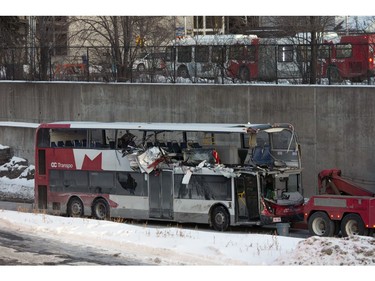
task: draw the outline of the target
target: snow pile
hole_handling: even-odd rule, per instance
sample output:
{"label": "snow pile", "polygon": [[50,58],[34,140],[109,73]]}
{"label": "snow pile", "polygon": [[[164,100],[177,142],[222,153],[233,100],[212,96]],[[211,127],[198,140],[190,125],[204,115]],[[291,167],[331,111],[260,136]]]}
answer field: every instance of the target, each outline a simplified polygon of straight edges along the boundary
{"label": "snow pile", "polygon": [[284,265],[345,265],[375,265],[375,239],[372,237],[365,237],[357,236],[341,238],[330,238],[316,237],[314,236],[299,242],[297,246],[290,255],[281,257],[276,260],[273,264]]}
{"label": "snow pile", "polygon": [[28,161],[22,158],[13,156],[9,161],[0,166],[0,179],[1,183],[0,190],[0,199],[13,201],[11,200],[34,201],[34,173],[35,169],[34,165],[28,165]]}

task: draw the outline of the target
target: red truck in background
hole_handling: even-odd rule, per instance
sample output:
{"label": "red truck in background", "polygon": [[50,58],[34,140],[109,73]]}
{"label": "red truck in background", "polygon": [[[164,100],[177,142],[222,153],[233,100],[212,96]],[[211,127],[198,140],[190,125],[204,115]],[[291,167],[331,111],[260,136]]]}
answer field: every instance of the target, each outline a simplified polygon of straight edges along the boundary
{"label": "red truck in background", "polygon": [[341,176],[341,170],[338,169],[322,170],[318,175],[319,183],[319,195],[313,196],[304,204],[304,222],[307,224],[310,234],[317,236],[324,236],[328,237],[337,235],[341,231],[341,236],[364,235],[373,235],[373,231],[375,227],[375,193],[367,190],[346,179]]}

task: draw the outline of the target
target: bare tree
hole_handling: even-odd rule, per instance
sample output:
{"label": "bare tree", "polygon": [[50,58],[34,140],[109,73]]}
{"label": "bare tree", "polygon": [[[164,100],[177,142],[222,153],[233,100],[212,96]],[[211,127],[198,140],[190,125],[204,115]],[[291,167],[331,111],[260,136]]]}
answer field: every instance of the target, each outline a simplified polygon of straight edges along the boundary
{"label": "bare tree", "polygon": [[309,48],[301,48],[307,52],[304,54],[298,54],[301,60],[297,62],[302,78],[302,82],[305,83],[316,84],[318,75],[317,74],[318,70],[317,66],[318,62],[318,50],[319,44],[322,40],[322,37],[325,31],[333,30],[334,26],[334,17],[324,16],[308,16],[310,17],[302,16],[288,16],[284,17],[271,17],[270,20],[274,26],[281,30],[281,35],[283,31],[288,32],[290,40],[294,44],[302,44]]}
{"label": "bare tree", "polygon": [[131,75],[131,66],[137,52],[142,49],[149,47],[156,46],[169,39],[174,31],[171,27],[172,19],[165,19],[165,17],[149,17],[127,16],[97,16],[93,17],[76,17],[74,20],[76,28],[70,32],[73,34],[72,41],[81,42],[82,46],[90,47],[94,50],[102,50],[94,56],[98,58],[104,55],[110,59],[111,63],[111,68],[114,70],[117,81],[123,81],[128,79]]}
{"label": "bare tree", "polygon": [[0,59],[1,67],[0,72],[2,78],[13,79],[22,79],[22,66],[25,59],[25,50],[24,48],[26,40],[26,34],[27,26],[25,22],[21,17],[15,16],[2,16],[0,19]]}

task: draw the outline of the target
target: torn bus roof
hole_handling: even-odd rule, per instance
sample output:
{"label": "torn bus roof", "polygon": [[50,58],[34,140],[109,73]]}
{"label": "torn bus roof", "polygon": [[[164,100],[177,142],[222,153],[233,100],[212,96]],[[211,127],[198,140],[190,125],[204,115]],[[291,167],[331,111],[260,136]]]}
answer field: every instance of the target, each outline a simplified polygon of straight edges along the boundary
{"label": "torn bus roof", "polygon": [[69,121],[60,121],[62,122],[44,123],[39,126],[42,128],[47,128],[51,126],[56,127],[57,124],[61,128],[65,128],[88,129],[92,128],[99,129],[121,129],[151,131],[175,131],[198,132],[210,132],[233,133],[241,133],[254,132],[276,128],[280,130],[286,129],[293,130],[293,125],[286,123],[265,124],[237,123],[229,123],[231,124],[223,123],[151,123],[143,122],[145,123],[125,122],[103,122]]}

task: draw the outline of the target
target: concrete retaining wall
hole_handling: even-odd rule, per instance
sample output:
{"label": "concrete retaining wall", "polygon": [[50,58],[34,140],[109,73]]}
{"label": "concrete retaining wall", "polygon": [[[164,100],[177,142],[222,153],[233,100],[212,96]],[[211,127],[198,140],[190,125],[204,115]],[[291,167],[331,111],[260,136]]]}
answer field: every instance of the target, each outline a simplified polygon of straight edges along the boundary
{"label": "concrete retaining wall", "polygon": [[[34,122],[38,123],[62,120],[180,122],[242,122],[261,123],[290,122],[295,126],[302,148],[304,195],[308,197],[316,193],[318,171],[329,168],[341,168],[344,175],[355,179],[365,187],[375,188],[375,174],[371,171],[375,164],[375,147],[372,139],[375,135],[373,123],[375,112],[375,86],[326,86],[246,85],[172,84],[132,84],[76,83],[0,82],[0,121]],[[33,148],[34,142],[32,129],[8,128],[0,128],[0,144],[11,146],[16,154],[29,159],[33,164]]]}

